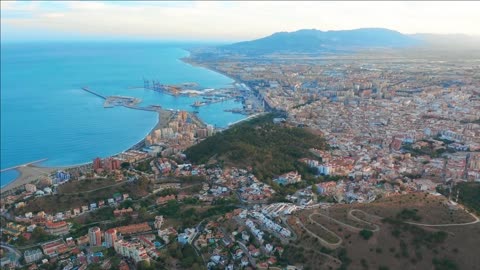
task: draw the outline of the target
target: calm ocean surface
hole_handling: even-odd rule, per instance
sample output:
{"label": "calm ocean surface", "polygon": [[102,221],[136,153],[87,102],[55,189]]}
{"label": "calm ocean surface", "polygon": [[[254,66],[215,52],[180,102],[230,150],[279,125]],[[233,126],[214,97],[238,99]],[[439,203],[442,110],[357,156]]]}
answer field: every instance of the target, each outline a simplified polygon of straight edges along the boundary
{"label": "calm ocean surface", "polygon": [[[143,77],[157,80],[165,84],[175,84],[187,82],[196,82],[204,88],[217,88],[229,86],[233,81],[229,78],[207,69],[191,66],[178,59],[187,56],[188,52],[180,48],[183,45],[145,43],[83,43],[49,43],[1,44],[1,169],[39,159],[48,158],[41,166],[64,166],[88,162],[97,156],[104,157],[123,151],[142,139],[153,127],[157,121],[157,114],[153,112],[140,111],[119,107],[105,109],[101,99],[82,90],[81,87],[86,86],[104,95],[120,95],[140,97],[143,101],[142,105],[157,104],[169,109],[192,110],[191,103],[201,98],[189,97],[175,97],[137,87],[143,86]],[[240,107],[240,103],[228,101],[199,108],[199,116],[207,123],[223,127],[232,122],[242,119],[243,115],[224,112],[225,109]],[[17,171],[9,171],[1,174],[1,187],[17,177]]]}

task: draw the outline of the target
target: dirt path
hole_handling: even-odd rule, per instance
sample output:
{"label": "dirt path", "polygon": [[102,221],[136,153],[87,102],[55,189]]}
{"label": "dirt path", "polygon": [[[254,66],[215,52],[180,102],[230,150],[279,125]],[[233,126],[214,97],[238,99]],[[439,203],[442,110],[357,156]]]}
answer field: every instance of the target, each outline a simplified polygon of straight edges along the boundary
{"label": "dirt path", "polygon": [[474,221],[465,223],[459,223],[441,224],[427,224],[411,222],[405,222],[405,223],[413,225],[423,226],[430,227],[442,227],[461,226],[466,226],[475,224],[480,222],[480,218],[475,215],[475,214],[468,212],[466,213],[470,214],[475,220]]}
{"label": "dirt path", "polygon": [[297,224],[298,224],[308,233],[312,236],[319,240],[321,244],[328,248],[333,249],[335,249],[339,247],[343,241],[340,237],[326,228],[322,225],[316,222],[311,220],[313,222],[319,226],[323,229],[330,233],[331,233],[336,236],[339,240],[339,241],[335,243],[331,243],[327,241],[313,232],[308,229],[297,217]]}

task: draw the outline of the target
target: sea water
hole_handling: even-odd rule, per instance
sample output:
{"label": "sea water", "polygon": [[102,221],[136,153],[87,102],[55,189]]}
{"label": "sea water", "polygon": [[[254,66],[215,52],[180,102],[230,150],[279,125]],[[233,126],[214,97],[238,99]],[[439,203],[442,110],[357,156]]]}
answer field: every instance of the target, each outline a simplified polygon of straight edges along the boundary
{"label": "sea water", "polygon": [[[233,82],[230,78],[205,68],[193,66],[183,62],[180,58],[188,56],[183,44],[116,42],[88,42],[44,43],[7,43],[1,45],[1,165],[2,169],[32,161],[47,158],[41,165],[46,166],[66,166],[88,162],[97,157],[105,157],[121,152],[144,138],[157,122],[159,116],[154,112],[134,110],[122,107],[104,108],[102,99],[81,89],[86,86],[104,96],[115,95],[132,96],[142,99],[141,105],[157,104],[167,109],[195,110],[191,105],[200,97],[176,97],[143,88],[143,78],[153,79],[165,84],[177,84],[187,82],[195,82],[203,88],[220,88],[230,86]],[[197,108],[199,117],[207,123],[220,127],[224,127],[245,117],[223,110],[241,107],[241,104],[231,100]],[[1,174],[1,187],[17,177],[17,171],[9,171]]]}

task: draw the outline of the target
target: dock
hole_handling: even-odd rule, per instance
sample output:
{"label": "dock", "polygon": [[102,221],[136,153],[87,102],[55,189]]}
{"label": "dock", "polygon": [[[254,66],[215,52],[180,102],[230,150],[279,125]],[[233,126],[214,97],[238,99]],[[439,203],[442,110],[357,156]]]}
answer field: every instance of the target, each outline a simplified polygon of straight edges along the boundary
{"label": "dock", "polygon": [[45,159],[42,159],[26,163],[18,165],[3,169],[0,170],[0,172],[5,172],[7,171],[16,169],[20,167],[24,167],[30,165],[42,162],[47,160],[47,158],[43,158]]}
{"label": "dock", "polygon": [[91,90],[87,87],[82,87],[82,91],[83,90],[92,94],[106,100],[108,98],[104,96]]}

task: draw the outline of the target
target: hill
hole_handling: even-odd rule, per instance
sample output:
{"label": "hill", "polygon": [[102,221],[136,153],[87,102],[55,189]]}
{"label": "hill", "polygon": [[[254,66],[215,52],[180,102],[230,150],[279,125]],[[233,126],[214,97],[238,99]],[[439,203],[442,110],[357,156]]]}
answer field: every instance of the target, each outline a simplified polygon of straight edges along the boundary
{"label": "hill", "polygon": [[259,54],[284,53],[308,53],[331,52],[340,52],[363,48],[389,47],[393,48],[404,47],[415,45],[419,43],[419,39],[392,30],[381,28],[363,28],[359,29],[335,31],[324,31],[313,29],[305,29],[292,32],[278,32],[266,37],[255,40],[236,43],[220,47],[220,49],[233,53],[252,55]]}
{"label": "hill", "polygon": [[206,163],[214,161],[222,163],[229,166],[242,167],[252,166],[254,174],[261,180],[271,179],[275,176],[289,171],[296,170],[303,174],[308,174],[306,167],[297,160],[311,155],[307,150],[313,147],[320,149],[327,147],[324,139],[309,132],[304,129],[295,127],[288,127],[283,125],[273,124],[273,114],[267,115],[238,124],[222,132],[210,137],[186,150],[186,154],[188,159],[195,163]]}
{"label": "hill", "polygon": [[[450,227],[448,223],[467,223],[473,221],[472,217],[462,209],[450,209],[447,198],[440,196],[417,193],[386,197],[369,204],[337,204],[325,209],[302,210],[289,217],[289,223],[298,236],[298,240],[285,247],[283,259],[289,264],[300,263],[311,269],[423,269],[440,270],[477,269],[480,262],[477,249],[480,232],[480,223]],[[430,226],[442,224],[446,225],[441,227]],[[419,222],[422,224],[416,225],[410,222]],[[318,263],[323,257],[324,263]],[[327,242],[322,242],[319,237]],[[325,255],[334,256],[329,258]]]}
{"label": "hill", "polygon": [[471,210],[475,211],[480,214],[480,183],[476,182],[461,182],[454,188],[453,195],[457,194],[457,190],[459,190],[459,201]]}

